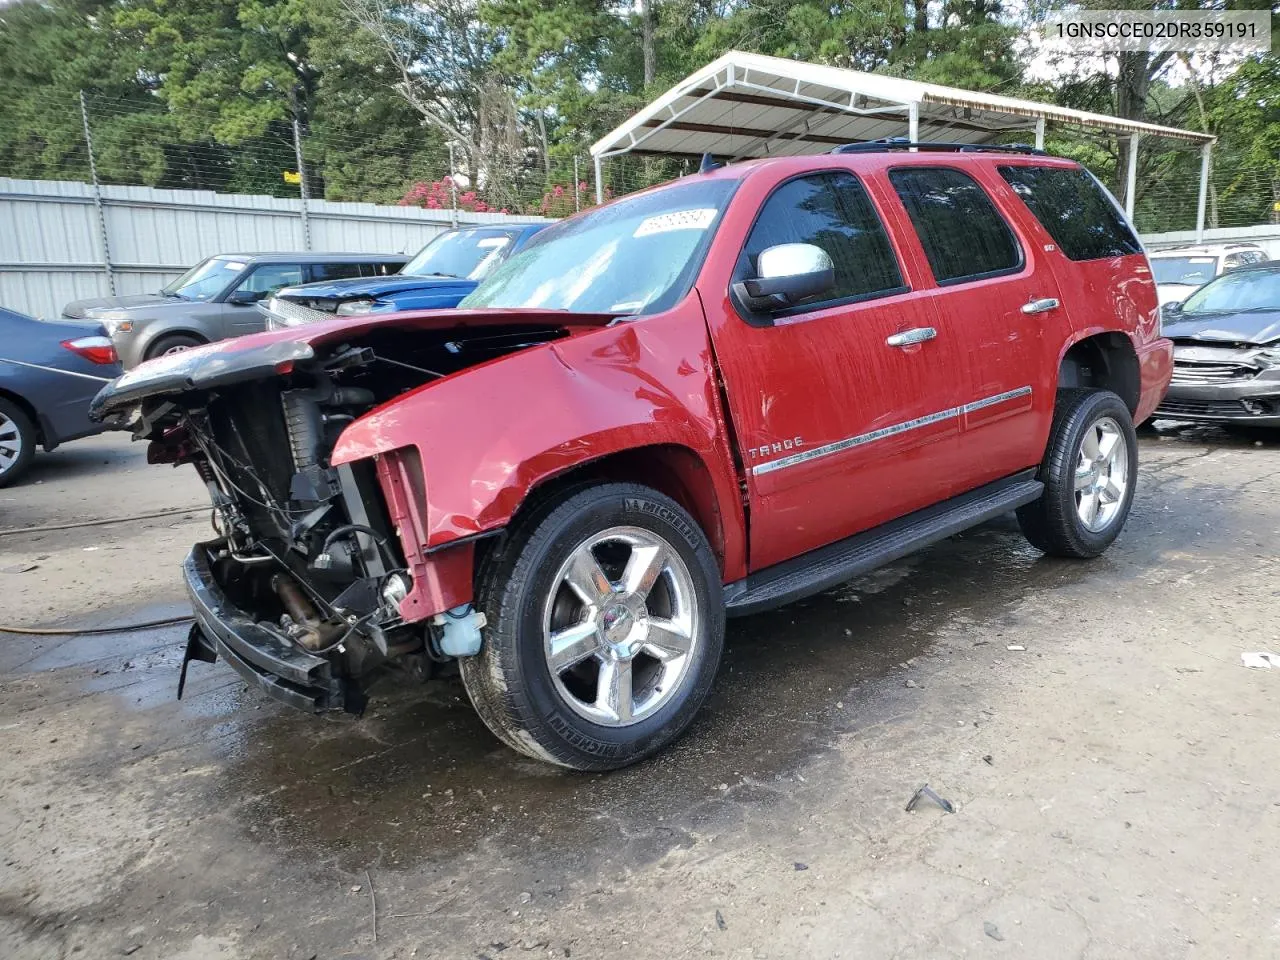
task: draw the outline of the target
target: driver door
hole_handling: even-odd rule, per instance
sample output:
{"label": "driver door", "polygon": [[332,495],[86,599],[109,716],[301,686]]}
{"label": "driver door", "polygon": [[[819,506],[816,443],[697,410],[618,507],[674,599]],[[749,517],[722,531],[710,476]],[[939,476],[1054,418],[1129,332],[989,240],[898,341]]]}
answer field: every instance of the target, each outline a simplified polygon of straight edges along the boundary
{"label": "driver door", "polygon": [[299,263],[267,263],[251,267],[235,288],[225,296],[221,308],[223,327],[222,336],[233,337],[265,330],[265,318],[257,308],[257,302],[269,296],[281,288],[305,283],[303,265]]}
{"label": "driver door", "polygon": [[750,508],[750,568],[756,571],[944,499],[953,492],[958,462],[959,395],[965,365],[929,298],[912,292],[912,277],[862,182],[850,172],[835,170],[790,179],[777,186],[764,202],[739,257],[733,281],[755,277],[761,251],[788,242],[822,247],[835,265],[835,286],[823,299],[763,316],[753,315],[736,302],[716,336],[716,347],[747,479]]}

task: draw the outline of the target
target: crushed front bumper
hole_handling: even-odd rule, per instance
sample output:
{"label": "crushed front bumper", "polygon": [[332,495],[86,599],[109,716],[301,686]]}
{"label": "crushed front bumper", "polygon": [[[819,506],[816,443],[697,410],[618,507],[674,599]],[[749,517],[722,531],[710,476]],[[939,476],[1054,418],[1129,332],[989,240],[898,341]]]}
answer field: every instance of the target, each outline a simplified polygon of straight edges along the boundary
{"label": "crushed front bumper", "polygon": [[255,621],[231,602],[214,574],[213,552],[222,546],[221,540],[195,545],[183,564],[184,579],[191,600],[195,622],[189,637],[179,688],[180,698],[189,662],[195,660],[212,663],[220,656],[250,684],[275,699],[301,710],[315,712],[349,707],[344,701],[363,699],[358,697],[345,697],[347,684],[333,675],[331,662],[300,649],[275,631]]}
{"label": "crushed front bumper", "polygon": [[1234,423],[1271,427],[1280,426],[1280,367],[1258,372],[1251,376],[1243,375],[1214,382],[1189,382],[1175,378],[1154,414],[1156,418],[1203,422]]}

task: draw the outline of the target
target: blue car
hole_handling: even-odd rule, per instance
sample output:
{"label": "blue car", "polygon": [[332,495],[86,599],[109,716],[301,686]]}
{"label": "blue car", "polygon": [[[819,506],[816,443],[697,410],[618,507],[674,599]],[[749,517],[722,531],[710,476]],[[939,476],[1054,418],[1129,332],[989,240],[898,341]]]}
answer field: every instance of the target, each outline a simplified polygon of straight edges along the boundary
{"label": "blue car", "polygon": [[101,432],[104,427],[88,419],[89,403],[104,385],[122,374],[111,339],[100,322],[48,322],[0,308],[0,488],[15,482],[29,466],[39,445],[49,452],[62,443]]}
{"label": "blue car", "polygon": [[341,316],[454,307],[477,286],[482,279],[524,246],[546,223],[466,227],[449,230],[435,237],[397,274],[383,277],[315,283],[283,288],[258,308],[267,316],[267,329],[278,329]]}

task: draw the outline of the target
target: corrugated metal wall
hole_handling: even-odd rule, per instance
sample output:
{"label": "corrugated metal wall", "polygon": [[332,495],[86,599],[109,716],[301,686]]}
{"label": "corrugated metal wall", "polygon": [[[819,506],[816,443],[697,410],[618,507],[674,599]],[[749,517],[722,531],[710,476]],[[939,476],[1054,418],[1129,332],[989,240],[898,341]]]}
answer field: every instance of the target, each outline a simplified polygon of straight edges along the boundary
{"label": "corrugated metal wall", "polygon": [[[219,253],[291,252],[305,250],[301,200],[126,186],[102,186],[102,210],[115,293],[123,295],[155,291],[204,257]],[[92,186],[76,182],[18,180],[0,177],[0,306],[38,316],[55,317],[70,300],[110,294],[102,237]],[[312,200],[307,203],[311,245],[314,252],[412,253],[450,225],[450,211]],[[458,212],[459,223],[532,222],[542,218]]]}

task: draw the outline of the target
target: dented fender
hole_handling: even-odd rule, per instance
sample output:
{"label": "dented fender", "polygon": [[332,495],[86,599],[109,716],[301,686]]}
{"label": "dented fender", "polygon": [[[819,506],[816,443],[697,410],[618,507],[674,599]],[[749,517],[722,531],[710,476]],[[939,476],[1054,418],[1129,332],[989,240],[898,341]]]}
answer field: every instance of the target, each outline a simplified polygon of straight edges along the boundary
{"label": "dented fender", "polygon": [[[341,434],[329,459],[336,465],[413,449],[422,489],[406,479],[395,495],[415,515],[410,523],[398,523],[407,552],[434,553],[450,545],[506,526],[534,487],[558,475],[611,454],[658,445],[681,447],[698,457],[711,480],[711,497],[721,530],[707,532],[714,543],[719,538],[728,579],[745,573],[744,519],[718,390],[708,330],[696,295],[666,313],[576,333],[571,337],[531,348],[427,384],[358,418]],[[441,594],[438,603],[458,600],[457,589]]]}

